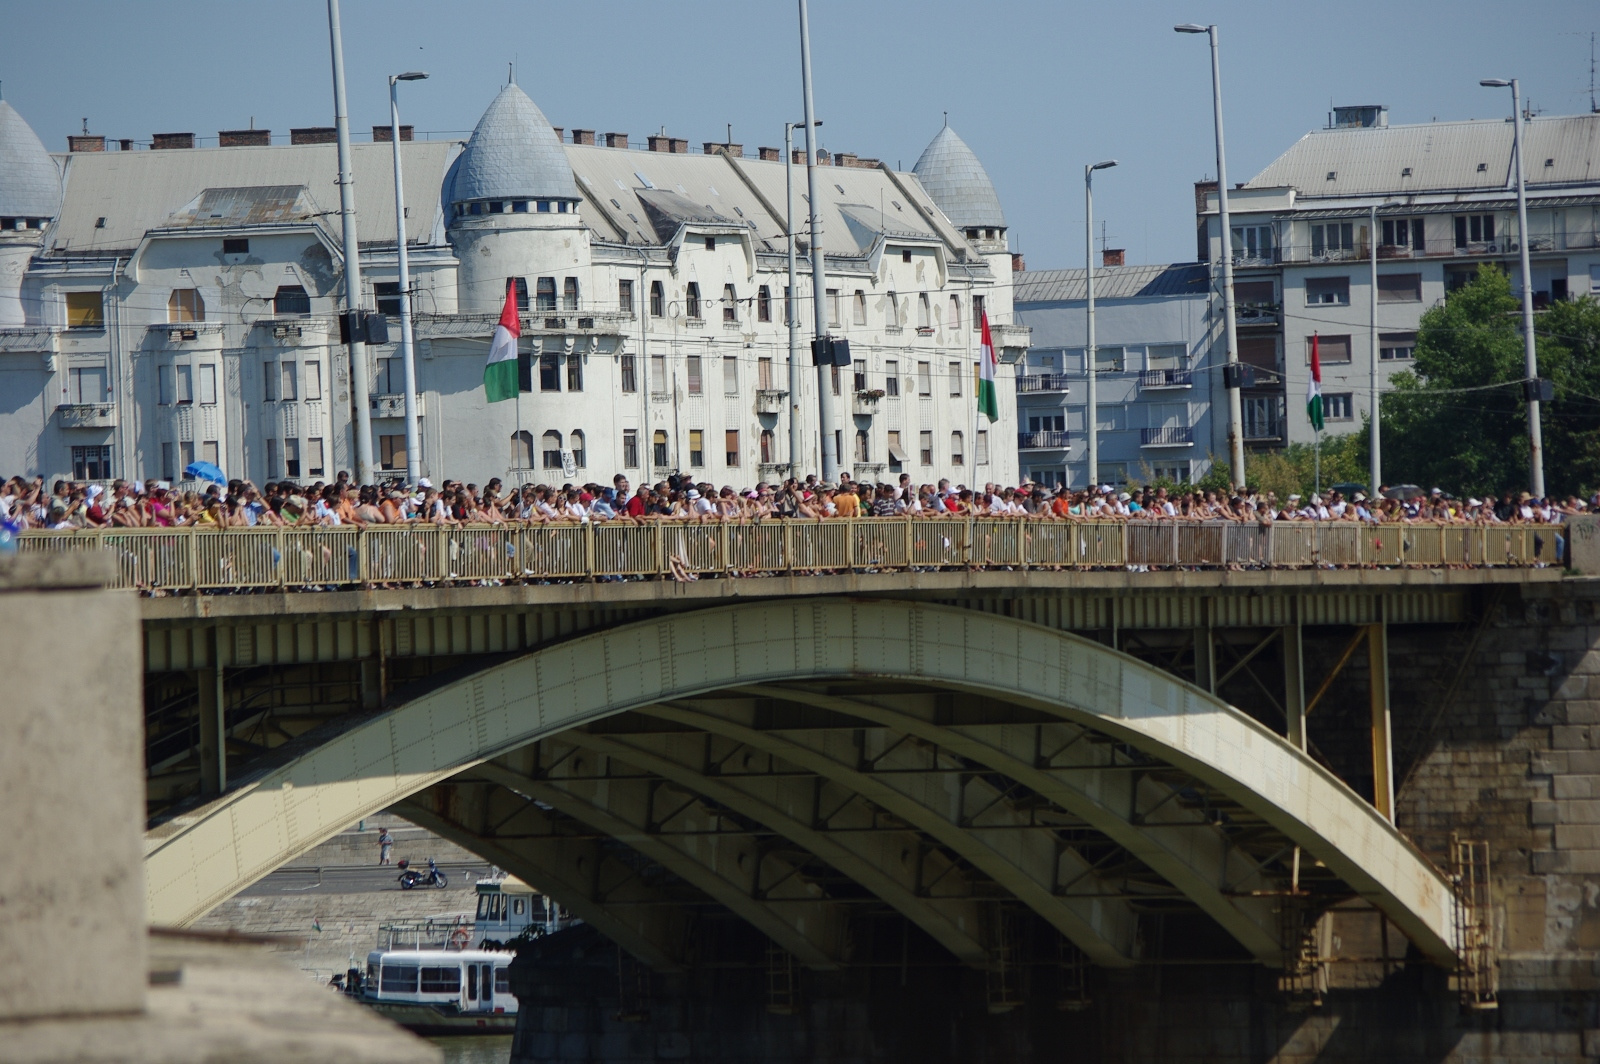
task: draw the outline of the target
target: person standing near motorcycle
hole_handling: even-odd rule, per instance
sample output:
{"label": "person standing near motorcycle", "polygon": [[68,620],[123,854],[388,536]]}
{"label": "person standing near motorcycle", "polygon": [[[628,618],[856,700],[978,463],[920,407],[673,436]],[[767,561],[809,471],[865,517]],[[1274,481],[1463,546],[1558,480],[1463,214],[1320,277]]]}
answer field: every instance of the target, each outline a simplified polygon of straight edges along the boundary
{"label": "person standing near motorcycle", "polygon": [[380,853],[379,866],[390,865],[393,845],[393,841],[387,827],[381,827],[378,836],[378,843],[380,847]]}

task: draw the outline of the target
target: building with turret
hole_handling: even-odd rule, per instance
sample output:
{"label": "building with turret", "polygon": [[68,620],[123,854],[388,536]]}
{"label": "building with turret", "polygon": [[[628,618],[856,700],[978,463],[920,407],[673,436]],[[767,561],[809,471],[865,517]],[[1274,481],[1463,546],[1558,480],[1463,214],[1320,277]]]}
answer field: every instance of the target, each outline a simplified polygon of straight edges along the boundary
{"label": "building with turret", "polygon": [[[1028,329],[1013,322],[1008,234],[996,191],[974,155],[947,126],[909,173],[843,152],[826,159],[810,206],[802,166],[793,166],[799,232],[810,209],[820,213],[830,333],[849,341],[853,365],[819,371],[811,365],[812,290],[809,269],[787,290],[787,166],[780,150],[710,142],[693,154],[683,139],[653,135],[642,151],[624,134],[555,129],[522,89],[508,83],[487,107],[469,140],[414,140],[401,129],[410,293],[399,292],[389,128],[352,147],[364,304],[392,316],[409,297],[415,325],[422,470],[429,476],[547,482],[659,478],[675,469],[736,486],[818,471],[821,433],[835,432],[843,467],[859,478],[1015,482],[1015,388],[1003,381],[1000,422],[978,420],[974,382],[981,314],[987,314],[1007,379],[1026,352]],[[0,103],[0,394],[0,473],[178,479],[190,461],[213,461],[233,477],[314,481],[354,467],[354,400],[338,316],[345,308],[332,131],[297,128],[285,142],[265,130],[226,131],[202,147],[191,134],[160,134],[146,144],[74,135],[69,152],[52,155],[10,105]],[[390,343],[359,348],[370,361],[373,452],[381,473],[405,473],[403,377],[395,328]],[[520,391],[514,402],[486,403],[482,380],[489,339],[509,291],[521,312]],[[801,324],[798,387],[791,386],[788,313]],[[818,423],[818,384],[836,394],[836,424]],[[790,418],[800,425],[800,454],[789,454]]]}

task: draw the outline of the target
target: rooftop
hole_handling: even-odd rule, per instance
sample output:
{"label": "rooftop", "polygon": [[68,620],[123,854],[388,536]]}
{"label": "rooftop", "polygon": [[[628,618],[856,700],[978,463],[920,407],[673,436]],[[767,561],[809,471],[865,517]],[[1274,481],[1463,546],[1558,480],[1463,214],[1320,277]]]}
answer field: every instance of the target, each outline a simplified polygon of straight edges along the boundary
{"label": "rooftop", "polygon": [[578,199],[570,168],[563,157],[560,139],[540,109],[515,83],[505,85],[482,116],[447,182],[446,203],[491,199]]}
{"label": "rooftop", "polygon": [[[1179,263],[1095,268],[1096,300],[1205,296],[1209,291],[1210,280],[1208,266],[1196,263]],[[1061,269],[1023,272],[1013,275],[1015,305],[1083,301],[1087,300],[1085,269]]]}
{"label": "rooftop", "polygon": [[54,160],[27,122],[5,100],[0,100],[0,217],[54,217],[61,206],[61,174]]}
{"label": "rooftop", "polygon": [[947,124],[935,135],[912,169],[934,201],[958,228],[1005,227],[1007,223],[992,181],[974,152]]}

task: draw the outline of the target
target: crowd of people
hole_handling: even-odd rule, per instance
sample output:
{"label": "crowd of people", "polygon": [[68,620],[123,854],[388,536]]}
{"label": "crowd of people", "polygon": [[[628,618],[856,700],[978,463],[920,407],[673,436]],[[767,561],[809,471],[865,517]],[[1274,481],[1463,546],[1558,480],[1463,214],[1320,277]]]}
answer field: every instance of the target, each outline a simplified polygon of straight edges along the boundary
{"label": "crowd of people", "polygon": [[1360,490],[1347,497],[1337,490],[1279,500],[1273,492],[1151,488],[1120,490],[1108,484],[1076,490],[1026,482],[1014,487],[986,484],[977,489],[945,480],[917,485],[904,473],[896,483],[863,484],[843,473],[835,484],[811,476],[748,488],[720,487],[677,473],[652,485],[634,486],[620,473],[609,484],[509,486],[496,477],[482,485],[452,480],[355,485],[343,471],[333,481],[305,486],[285,481],[258,486],[242,479],[179,490],[166,481],[115,481],[108,485],[13,477],[0,486],[0,521],[8,531],[162,527],[357,526],[423,522],[442,526],[608,522],[744,522],[779,519],[984,517],[1068,521],[1300,521],[1558,524],[1575,513],[1600,512],[1600,498],[1537,499],[1527,493],[1459,499],[1437,489],[1404,497],[1387,489],[1371,500]]}

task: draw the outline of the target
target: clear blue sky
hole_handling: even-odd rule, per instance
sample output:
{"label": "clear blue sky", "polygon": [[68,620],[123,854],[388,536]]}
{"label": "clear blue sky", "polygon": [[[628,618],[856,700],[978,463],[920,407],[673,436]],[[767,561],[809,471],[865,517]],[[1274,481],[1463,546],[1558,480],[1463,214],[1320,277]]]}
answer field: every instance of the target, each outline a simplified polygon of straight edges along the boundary
{"label": "clear blue sky", "polygon": [[[1121,165],[1096,181],[1096,216],[1133,262],[1181,261],[1194,256],[1192,182],[1215,172],[1205,39],[1172,33],[1178,20],[1220,25],[1230,178],[1245,181],[1307,130],[1323,126],[1330,103],[1384,103],[1396,124],[1508,114],[1510,94],[1477,87],[1481,76],[1520,76],[1531,105],[1547,114],[1589,109],[1590,31],[1600,30],[1600,7],[1575,0],[1349,0],[1335,5],[1247,0],[1125,0],[1109,4],[1032,0],[812,0],[814,72],[823,146],[910,166],[940,126],[942,110],[987,166],[1030,269],[1083,264],[1082,164],[1113,156]],[[421,130],[470,130],[517,59],[520,83],[556,125],[644,135],[662,128],[693,143],[724,139],[727,122],[746,149],[781,143],[783,121],[801,117],[796,5],[790,0],[614,0],[604,3],[485,0],[344,0],[342,12],[353,129],[388,121],[386,74],[421,67],[433,80],[403,88],[403,119]],[[50,0],[1,0],[0,73],[4,95],[55,151],[87,116],[92,132],[145,139],[153,132],[192,131],[204,136],[250,123],[276,131],[333,123],[324,0]]]}

